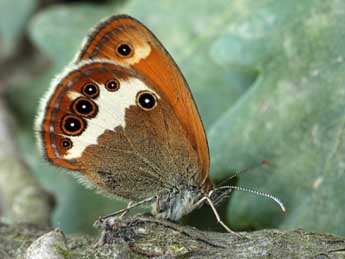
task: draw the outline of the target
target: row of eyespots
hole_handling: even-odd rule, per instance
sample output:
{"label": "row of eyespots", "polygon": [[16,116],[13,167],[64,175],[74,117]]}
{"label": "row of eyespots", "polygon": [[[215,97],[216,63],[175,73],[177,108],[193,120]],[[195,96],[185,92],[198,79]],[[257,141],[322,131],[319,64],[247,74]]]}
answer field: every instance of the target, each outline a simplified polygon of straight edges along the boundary
{"label": "row of eyespots", "polygon": [[[96,85],[92,83],[87,83],[87,84],[83,86],[81,90],[82,94],[90,98],[95,99],[99,96],[99,87]],[[120,86],[120,82],[117,79],[113,79],[106,82],[105,86],[108,91],[113,92],[118,90]]]}
{"label": "row of eyespots", "polygon": [[[61,127],[63,133],[69,136],[77,136],[81,134],[85,130],[87,126],[87,122],[82,118],[92,118],[96,116],[98,111],[98,107],[95,102],[92,101],[92,99],[96,99],[99,95],[100,91],[97,85],[92,83],[88,83],[82,87],[81,92],[85,97],[79,97],[72,102],[71,107],[71,111],[76,115],[66,115],[62,118]],[[117,79],[109,80],[105,85],[105,87],[108,91],[113,92],[117,91],[121,85]],[[68,138],[62,138],[60,146],[66,150],[70,149],[73,145],[72,141]]]}
{"label": "row of eyespots", "polygon": [[[74,135],[79,135],[86,128],[86,124],[85,120],[75,116],[69,115],[64,117],[62,123],[61,127],[64,133],[68,135],[72,135],[75,133]],[[72,109],[89,118],[89,117],[96,116],[97,112],[97,105],[87,99],[81,99],[77,102],[73,102]],[[139,93],[136,99],[138,104],[142,109],[147,110],[153,109],[156,105],[156,100],[155,96],[149,93],[143,92]],[[99,89],[97,85],[89,83],[84,85],[81,91],[84,96],[94,99],[99,96]],[[116,53],[121,57],[129,57],[133,56],[134,50],[132,46],[128,43],[120,43],[116,48]],[[119,80],[111,80],[105,84],[106,89],[113,92],[118,90],[120,86]],[[73,145],[72,141],[68,138],[63,138],[60,143],[61,147],[66,150],[70,149]]]}
{"label": "row of eyespots", "polygon": [[[63,117],[61,126],[62,130],[66,135],[73,136],[78,136],[86,129],[87,125],[86,121],[82,118],[91,118],[95,117],[98,111],[98,107],[91,99],[83,97],[79,97],[72,102],[71,109],[78,116],[72,115],[66,115]],[[157,100],[156,95],[149,91],[142,91],[137,94],[136,99],[136,103],[142,110],[147,111],[153,110],[157,105]],[[99,90],[98,86],[90,83],[81,88],[84,95],[93,99],[97,98],[99,95]],[[120,84],[118,80],[114,79],[114,80],[109,81],[105,84],[105,88],[109,91],[113,92],[119,90]],[[73,145],[72,141],[68,138],[63,138],[61,142],[61,146],[66,150],[70,149]]]}

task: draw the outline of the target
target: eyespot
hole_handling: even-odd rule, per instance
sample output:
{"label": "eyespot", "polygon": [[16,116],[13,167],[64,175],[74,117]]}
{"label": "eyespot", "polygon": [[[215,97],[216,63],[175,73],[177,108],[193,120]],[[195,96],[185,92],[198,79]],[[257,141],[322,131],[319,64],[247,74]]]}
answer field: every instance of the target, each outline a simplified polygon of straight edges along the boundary
{"label": "eyespot", "polygon": [[94,102],[87,98],[81,97],[80,97],[73,101],[71,110],[79,116],[89,118],[95,117],[98,111],[98,107],[97,106]]}
{"label": "eyespot", "polygon": [[142,109],[147,111],[151,110],[155,108],[157,104],[157,99],[155,95],[151,92],[147,91],[142,91],[137,94],[136,101],[137,105]]}
{"label": "eyespot", "polygon": [[75,136],[79,135],[85,130],[86,126],[86,121],[76,116],[72,115],[67,115],[63,117],[61,124],[61,128],[64,134],[71,136]]}
{"label": "eyespot", "polygon": [[109,80],[105,85],[106,89],[109,91],[113,92],[118,90],[120,86],[120,82],[116,79],[111,79],[113,80]]}
{"label": "eyespot", "polygon": [[99,93],[99,87],[96,85],[92,83],[89,83],[83,86],[81,91],[83,95],[88,96],[86,97],[94,98],[98,97]]}
{"label": "eyespot", "polygon": [[70,149],[71,147],[72,149],[73,144],[71,140],[68,138],[63,138],[62,140],[61,138],[61,143],[60,143],[62,148],[66,150]]}
{"label": "eyespot", "polygon": [[121,57],[129,57],[133,55],[134,50],[132,46],[130,45],[132,44],[126,43],[120,43],[116,48],[116,53]]}

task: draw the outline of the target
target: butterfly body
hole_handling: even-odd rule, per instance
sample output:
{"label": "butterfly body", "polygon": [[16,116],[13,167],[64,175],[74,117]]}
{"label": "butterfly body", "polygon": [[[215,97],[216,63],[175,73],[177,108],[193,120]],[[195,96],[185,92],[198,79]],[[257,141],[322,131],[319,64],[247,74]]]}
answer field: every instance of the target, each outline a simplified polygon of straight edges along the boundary
{"label": "butterfly body", "polygon": [[170,56],[153,34],[143,24],[128,16],[113,16],[104,21],[89,35],[77,57],[62,75],[57,77],[43,100],[36,123],[41,150],[47,159],[53,164],[74,171],[76,175],[104,192],[136,202],[145,201],[152,204],[152,212],[156,217],[176,220],[202,204],[200,200],[212,190],[213,185],[208,177],[209,163],[208,147],[204,130],[195,104],[187,84],[178,68]]}

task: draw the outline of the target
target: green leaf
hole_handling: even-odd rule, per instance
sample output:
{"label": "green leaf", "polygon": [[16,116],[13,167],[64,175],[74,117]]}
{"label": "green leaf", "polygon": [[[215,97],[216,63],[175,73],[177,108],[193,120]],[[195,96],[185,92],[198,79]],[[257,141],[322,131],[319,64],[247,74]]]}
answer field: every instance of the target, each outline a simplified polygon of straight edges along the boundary
{"label": "green leaf", "polygon": [[243,1],[241,10],[246,9],[250,17],[241,23],[232,25],[236,28],[246,27],[256,31],[248,31],[249,36],[257,33],[256,26],[248,24],[248,20],[272,21],[273,31],[262,30],[261,41],[247,42],[242,45],[244,54],[249,51],[250,45],[268,45],[272,47],[259,62],[260,76],[247,93],[240,98],[235,106],[231,107],[212,127],[209,132],[213,162],[213,173],[219,177],[226,175],[227,171],[235,167],[240,168],[262,159],[272,160],[272,164],[269,170],[249,173],[240,178],[239,184],[273,193],[282,199],[286,204],[288,211],[283,217],[278,209],[268,202],[244,193],[234,195],[229,211],[234,224],[243,228],[251,226],[261,227],[302,228],[314,231],[325,231],[341,234],[345,234],[345,228],[342,223],[344,216],[344,206],[343,183],[345,179],[344,164],[344,94],[344,43],[344,16],[341,10],[345,7],[343,2],[314,1],[290,2],[284,7],[281,2],[267,2],[253,8],[251,3]]}
{"label": "green leaf", "polygon": [[31,21],[30,34],[34,43],[39,47],[41,51],[54,61],[54,66],[60,69],[60,70],[71,61],[80,47],[83,40],[92,27],[102,19],[112,13],[110,8],[100,7],[96,5],[77,5],[67,6],[61,5],[59,6],[51,7],[35,16]]}

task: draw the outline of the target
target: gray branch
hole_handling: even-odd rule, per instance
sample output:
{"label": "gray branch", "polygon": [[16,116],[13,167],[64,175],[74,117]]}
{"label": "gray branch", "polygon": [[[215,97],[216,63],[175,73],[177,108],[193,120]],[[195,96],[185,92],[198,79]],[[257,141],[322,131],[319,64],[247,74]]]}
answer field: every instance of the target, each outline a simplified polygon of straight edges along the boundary
{"label": "gray branch", "polygon": [[251,232],[241,232],[242,238],[228,233],[203,232],[194,228],[152,218],[140,216],[141,217],[129,217],[122,219],[114,219],[98,224],[103,230],[100,238],[81,235],[65,236],[61,231],[44,229],[31,225],[0,225],[0,258],[22,258],[31,259],[50,258],[54,259],[67,258],[179,258],[291,258],[345,258],[345,238],[335,236],[330,234],[306,232],[302,230],[291,231],[273,230],[263,230]]}

